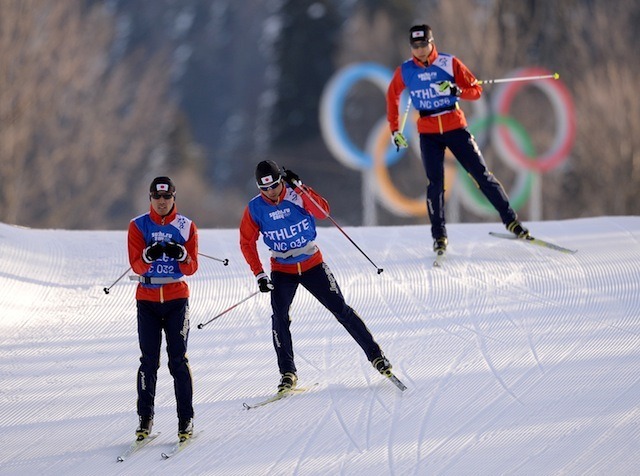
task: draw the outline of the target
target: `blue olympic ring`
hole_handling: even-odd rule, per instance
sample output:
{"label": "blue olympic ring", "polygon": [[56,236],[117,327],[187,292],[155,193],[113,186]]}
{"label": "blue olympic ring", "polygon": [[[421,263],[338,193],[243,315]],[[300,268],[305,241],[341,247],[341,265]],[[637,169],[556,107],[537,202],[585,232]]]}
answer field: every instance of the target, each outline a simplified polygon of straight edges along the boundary
{"label": "blue olympic ring", "polygon": [[[364,80],[370,81],[385,93],[392,77],[392,72],[387,68],[375,63],[360,63],[346,67],[338,72],[328,83],[322,95],[320,110],[321,131],[326,144],[334,156],[345,165],[356,170],[369,169],[373,167],[373,160],[369,153],[355,145],[347,133],[342,114],[349,90],[358,82]],[[397,152],[395,147],[390,143],[385,155],[385,163],[390,166],[400,160],[406,151]],[[400,103],[406,104],[408,100],[408,94],[404,92]],[[410,131],[405,135],[410,136]]]}

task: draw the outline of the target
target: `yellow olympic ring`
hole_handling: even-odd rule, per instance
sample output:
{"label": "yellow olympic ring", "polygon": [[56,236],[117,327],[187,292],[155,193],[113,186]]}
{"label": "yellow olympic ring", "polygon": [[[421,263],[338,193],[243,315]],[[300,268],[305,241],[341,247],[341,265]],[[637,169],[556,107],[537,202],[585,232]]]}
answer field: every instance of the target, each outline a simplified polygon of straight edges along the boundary
{"label": "yellow olympic ring", "polygon": [[[378,186],[375,191],[381,203],[397,214],[403,216],[423,217],[427,215],[426,196],[415,199],[405,196],[394,185],[389,174],[389,170],[385,163],[385,155],[391,136],[386,119],[380,121],[372,130],[370,143],[368,149],[370,154],[373,158],[373,172]],[[456,180],[455,167],[451,160],[446,160],[445,165],[445,196],[448,197],[449,191]],[[412,120],[417,121],[419,114],[414,109]],[[451,159],[451,154],[447,150],[447,157]]]}

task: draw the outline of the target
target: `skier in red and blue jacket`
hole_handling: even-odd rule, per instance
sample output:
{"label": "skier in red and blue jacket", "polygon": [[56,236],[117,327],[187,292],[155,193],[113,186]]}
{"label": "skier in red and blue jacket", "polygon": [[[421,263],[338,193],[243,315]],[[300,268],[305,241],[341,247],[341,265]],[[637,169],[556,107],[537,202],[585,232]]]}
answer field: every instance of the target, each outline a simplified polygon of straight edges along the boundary
{"label": "skier in red and blue jacket", "polygon": [[[272,333],[281,379],[278,389],[279,394],[294,389],[297,383],[297,376],[291,335],[289,310],[297,289],[300,284],[336,317],[363,350],[367,358],[383,376],[391,372],[391,366],[361,318],[345,301],[334,276],[323,259],[322,254],[315,242],[316,234],[316,219],[325,219],[329,211],[328,202],[315,191],[301,182],[297,174],[284,168],[283,173],[274,161],[262,161],[256,166],[255,177],[260,193],[250,201],[244,212],[240,226],[240,248],[257,281],[261,292],[271,292],[272,320]],[[271,276],[266,274],[258,254],[256,243],[261,233],[264,242],[271,251]]]}
{"label": "skier in red and blue jacket", "polygon": [[145,439],[149,434],[153,424],[155,395],[163,332],[166,337],[169,369],[174,381],[178,420],[178,435],[180,439],[191,438],[193,431],[193,388],[191,372],[186,354],[189,329],[189,288],[183,277],[196,273],[198,266],[198,236],[196,224],[184,215],[178,214],[175,202],[175,187],[170,177],[155,177],[150,186],[150,211],[131,220],[128,232],[128,251],[131,268],[138,276],[139,283],[136,292],[138,335],[141,354],[137,380],[139,426],[136,431],[137,439]]}
{"label": "skier in red and blue jacket", "polygon": [[427,206],[436,253],[444,253],[448,243],[444,205],[444,149],[448,148],[464,168],[473,178],[481,191],[498,212],[507,229],[519,238],[528,238],[529,232],[518,219],[501,184],[487,168],[485,161],[475,140],[469,131],[464,113],[459,105],[459,100],[478,100],[482,93],[482,88],[473,74],[457,57],[437,51],[431,28],[423,24],[410,27],[409,35],[412,57],[396,68],[387,91],[387,118],[392,135],[392,141],[398,149],[408,147],[408,143],[399,128],[399,99],[405,88],[409,91],[412,104],[419,113],[417,127],[420,137],[421,155],[427,178]]}

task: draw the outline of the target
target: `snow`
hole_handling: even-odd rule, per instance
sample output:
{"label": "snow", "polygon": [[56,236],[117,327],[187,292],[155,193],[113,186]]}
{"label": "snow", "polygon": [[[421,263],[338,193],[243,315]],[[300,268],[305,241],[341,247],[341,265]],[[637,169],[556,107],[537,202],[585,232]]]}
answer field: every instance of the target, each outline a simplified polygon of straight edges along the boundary
{"label": "snow", "polygon": [[[172,383],[164,358],[159,373],[155,425],[161,436],[122,463],[115,461],[133,439],[135,426],[135,375],[138,364],[134,286],[125,275],[107,294],[102,291],[127,270],[126,233],[118,231],[35,230],[0,224],[0,475],[173,474],[259,475],[590,474],[637,474],[640,448],[640,217],[602,217],[528,224],[536,236],[580,251],[573,255],[488,236],[489,230],[503,231],[500,224],[449,224],[450,251],[442,269],[434,269],[428,226],[344,228],[351,237],[383,271],[382,275],[335,227],[320,228],[318,242],[350,305],[361,315],[408,388],[404,394],[372,369],[361,351],[332,316],[301,288],[292,308],[294,346],[301,386],[319,384],[309,391],[258,409],[245,410],[242,404],[260,401],[273,393],[279,380],[271,338],[269,296],[260,293],[200,330],[195,327],[258,289],[239,251],[237,230],[200,230],[200,252],[229,260],[229,266],[200,256],[201,269],[189,281],[192,291],[189,354],[195,385],[196,428],[202,432],[189,448],[166,461],[159,456],[175,442],[177,425]],[[259,245],[266,264],[267,251]]]}

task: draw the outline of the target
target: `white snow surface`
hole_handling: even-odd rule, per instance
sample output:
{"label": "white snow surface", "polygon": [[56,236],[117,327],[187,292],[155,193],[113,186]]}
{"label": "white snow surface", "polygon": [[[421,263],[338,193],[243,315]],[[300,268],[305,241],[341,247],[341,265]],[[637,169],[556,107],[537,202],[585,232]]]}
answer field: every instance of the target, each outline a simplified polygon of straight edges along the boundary
{"label": "white snow surface", "polygon": [[[360,314],[409,390],[403,393],[375,371],[341,325],[301,287],[290,312],[300,386],[318,385],[305,393],[257,409],[245,410],[242,402],[255,403],[273,394],[279,379],[271,337],[269,297],[260,293],[200,330],[196,326],[256,291],[257,285],[239,250],[237,230],[200,230],[200,253],[231,260],[228,266],[200,255],[200,270],[188,280],[192,291],[189,355],[194,381],[197,440],[171,460],[160,458],[176,439],[177,423],[173,386],[164,355],[159,372],[154,430],[162,433],[145,448],[122,462],[115,461],[133,439],[137,423],[135,380],[139,357],[134,300],[135,285],[125,276],[106,295],[103,291],[128,269],[125,231],[36,230],[0,224],[0,475],[171,474],[253,475],[610,474],[640,474],[640,217],[601,217],[572,220],[528,223],[534,235],[580,251],[572,255],[488,235],[489,230],[504,231],[501,224],[449,224],[450,252],[442,269],[434,269],[428,226],[346,227],[345,231],[384,273],[377,270],[335,227],[321,227],[317,241],[349,304]],[[264,263],[268,265],[266,248],[258,244]]]}

